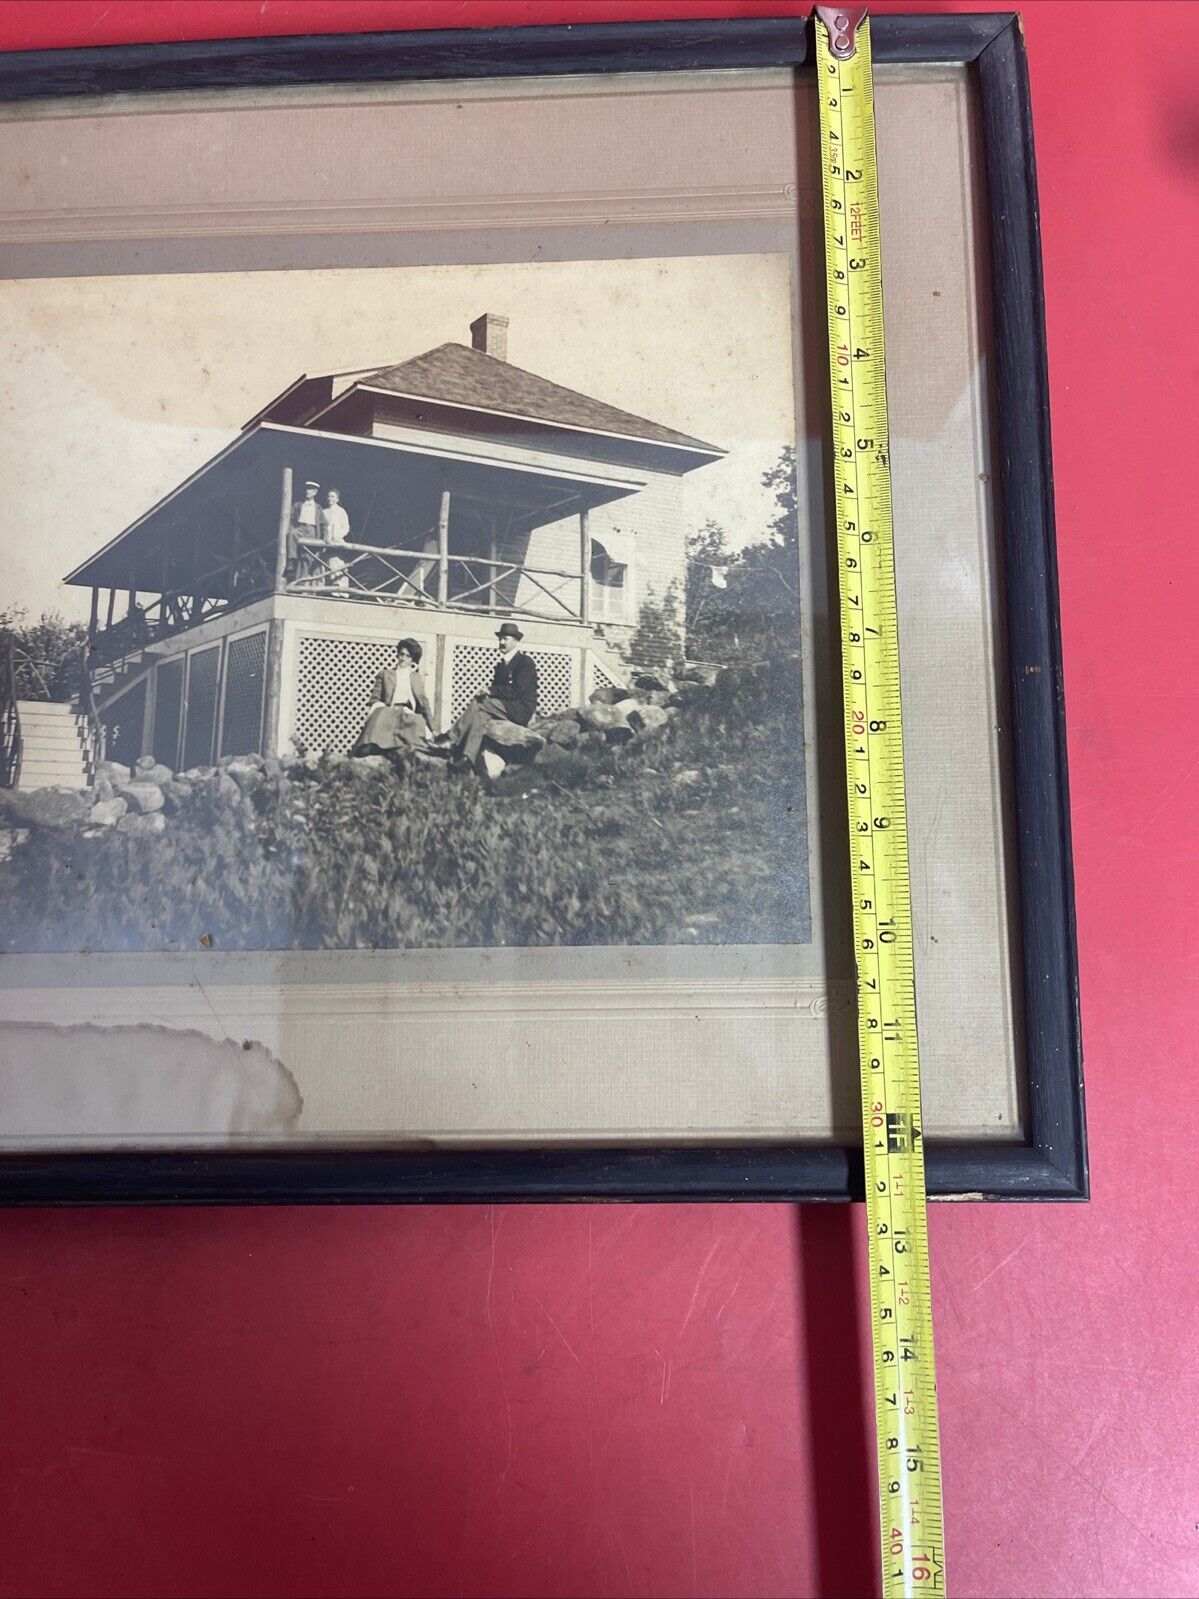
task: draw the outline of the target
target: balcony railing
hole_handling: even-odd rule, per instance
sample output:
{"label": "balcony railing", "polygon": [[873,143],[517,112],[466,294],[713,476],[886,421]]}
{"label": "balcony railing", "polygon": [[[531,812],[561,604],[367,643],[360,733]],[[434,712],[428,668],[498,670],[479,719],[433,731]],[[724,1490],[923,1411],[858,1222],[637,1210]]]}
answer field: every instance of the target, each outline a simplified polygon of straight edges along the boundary
{"label": "balcony railing", "polygon": [[85,666],[80,675],[80,685],[78,697],[78,712],[83,722],[85,762],[88,782],[94,784],[99,766],[106,757],[106,728],[99,715],[91,674]]}
{"label": "balcony railing", "polygon": [[147,647],[274,591],[393,607],[421,607],[454,612],[557,621],[584,621],[584,581],[579,571],[527,565],[515,560],[417,550],[293,537],[288,544],[288,560],[278,580],[265,550],[256,550],[213,563],[194,584],[199,593],[174,588],[132,604],[127,615],[96,628],[89,647],[89,667],[104,674],[117,670]]}
{"label": "balcony railing", "polygon": [[132,605],[127,615],[96,629],[89,644],[89,663],[92,668],[113,666],[128,659],[155,641],[182,632],[210,618],[272,591],[275,576],[266,551],[254,550],[212,563],[192,585],[182,584]]}
{"label": "balcony railing", "polygon": [[514,560],[439,553],[435,550],[406,550],[347,542],[338,543],[298,538],[294,540],[295,558],[285,585],[288,593],[321,595],[395,606],[431,606],[439,609],[579,622],[583,616],[583,578],[579,571],[530,566]]}

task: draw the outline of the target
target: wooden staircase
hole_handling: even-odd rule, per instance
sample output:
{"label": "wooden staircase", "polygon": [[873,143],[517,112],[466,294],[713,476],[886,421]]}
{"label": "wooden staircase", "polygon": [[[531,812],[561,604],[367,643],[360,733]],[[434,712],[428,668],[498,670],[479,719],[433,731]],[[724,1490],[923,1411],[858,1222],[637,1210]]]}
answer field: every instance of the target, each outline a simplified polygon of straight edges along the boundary
{"label": "wooden staircase", "polygon": [[78,789],[90,786],[91,778],[88,767],[85,721],[72,704],[20,700],[16,703],[22,738],[22,753],[16,788],[23,790],[56,787]]}
{"label": "wooden staircase", "polygon": [[153,658],[148,650],[143,649],[121,659],[111,666],[92,669],[93,690],[97,703],[102,706],[113,700],[138,677],[143,673]]}

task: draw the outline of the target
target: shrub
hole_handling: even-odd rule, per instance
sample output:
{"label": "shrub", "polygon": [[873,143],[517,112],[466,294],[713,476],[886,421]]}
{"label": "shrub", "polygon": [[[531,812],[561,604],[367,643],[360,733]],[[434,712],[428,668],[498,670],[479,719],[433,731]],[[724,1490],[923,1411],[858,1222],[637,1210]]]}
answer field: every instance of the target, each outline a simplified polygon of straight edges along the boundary
{"label": "shrub", "polygon": [[58,613],[45,613],[35,622],[28,622],[22,609],[0,609],[0,660],[5,646],[10,640],[14,647],[14,672],[18,699],[68,702],[77,691],[81,681],[87,630],[82,624],[66,622]]}

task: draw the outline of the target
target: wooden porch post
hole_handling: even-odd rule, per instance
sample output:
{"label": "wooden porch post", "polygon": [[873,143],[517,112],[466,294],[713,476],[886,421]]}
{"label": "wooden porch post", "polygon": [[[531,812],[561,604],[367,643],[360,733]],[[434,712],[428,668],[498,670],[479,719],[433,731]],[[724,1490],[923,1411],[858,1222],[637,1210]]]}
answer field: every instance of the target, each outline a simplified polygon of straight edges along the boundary
{"label": "wooden porch post", "polygon": [[264,755],[283,755],[279,748],[284,624],[280,618],[272,618],[269,623],[266,654],[263,720],[260,753]]}
{"label": "wooden porch post", "polygon": [[291,466],[283,468],[281,480],[281,504],[277,538],[274,580],[275,593],[284,589],[287,558],[288,535],[290,530],[293,499],[293,472]]}
{"label": "wooden porch post", "polygon": [[449,537],[450,491],[446,488],[441,492],[438,521],[438,604],[444,607],[448,601],[449,575]]}
{"label": "wooden porch post", "polygon": [[[274,617],[268,622],[262,732],[259,752],[265,755],[278,753],[284,625],[281,619]],[[285,588],[289,538],[291,527],[293,496],[293,469],[289,466],[281,470],[280,513],[277,534],[274,582],[274,592],[279,593]]]}
{"label": "wooden porch post", "polygon": [[489,562],[488,609],[493,614],[496,609],[496,562],[498,558],[498,540],[494,519],[489,523],[489,539],[488,550]]}
{"label": "wooden porch post", "polygon": [[156,712],[157,664],[150,667],[146,680],[146,691],[144,705],[140,756],[153,756],[154,749]]}
{"label": "wooden porch post", "polygon": [[107,610],[106,627],[111,628],[113,624],[115,605],[115,589],[110,588],[109,591]]}
{"label": "wooden porch post", "polygon": [[585,623],[589,622],[590,604],[590,571],[591,559],[589,525],[589,514],[585,505],[579,511],[581,584],[580,605],[580,620]]}
{"label": "wooden porch post", "polygon": [[88,635],[89,646],[94,645],[98,627],[99,588],[93,584],[91,591],[91,605]]}

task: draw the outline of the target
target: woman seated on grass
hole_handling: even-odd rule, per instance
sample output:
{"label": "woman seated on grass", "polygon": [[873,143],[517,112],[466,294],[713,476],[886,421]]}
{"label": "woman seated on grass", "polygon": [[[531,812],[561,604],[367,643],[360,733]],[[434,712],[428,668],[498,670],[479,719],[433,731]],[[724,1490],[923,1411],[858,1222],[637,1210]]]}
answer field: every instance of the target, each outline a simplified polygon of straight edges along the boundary
{"label": "woman seated on grass", "polygon": [[404,637],[396,646],[396,665],[380,672],[373,687],[371,709],[351,753],[355,755],[384,754],[400,748],[419,748],[433,733],[433,718],[423,679],[419,669],[422,652],[420,644],[414,639]]}

